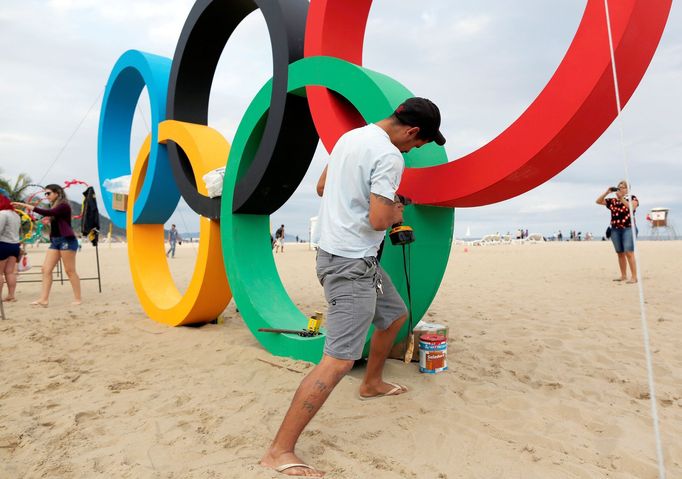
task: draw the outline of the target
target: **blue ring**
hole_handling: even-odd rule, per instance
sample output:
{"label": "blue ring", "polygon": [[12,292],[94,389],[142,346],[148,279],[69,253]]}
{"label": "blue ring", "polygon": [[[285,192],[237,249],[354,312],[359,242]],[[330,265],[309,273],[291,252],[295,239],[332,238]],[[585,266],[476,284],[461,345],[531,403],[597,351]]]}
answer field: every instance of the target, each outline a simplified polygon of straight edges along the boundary
{"label": "blue ring", "polygon": [[[112,209],[112,194],[103,188],[104,180],[131,174],[130,161],[130,139],[133,119],[137,102],[142,91],[146,86],[149,96],[151,111],[151,147],[148,168],[143,186],[135,205],[133,222],[137,224],[164,224],[173,212],[180,198],[180,194],[173,177],[169,163],[166,146],[158,144],[158,124],[166,119],[166,100],[171,64],[171,59],[135,50],[129,50],[120,57],[114,66],[108,80],[101,109],[98,137],[98,166],[102,200],[113,223],[120,228],[126,228],[126,213]],[[162,197],[165,201],[153,201]]]}

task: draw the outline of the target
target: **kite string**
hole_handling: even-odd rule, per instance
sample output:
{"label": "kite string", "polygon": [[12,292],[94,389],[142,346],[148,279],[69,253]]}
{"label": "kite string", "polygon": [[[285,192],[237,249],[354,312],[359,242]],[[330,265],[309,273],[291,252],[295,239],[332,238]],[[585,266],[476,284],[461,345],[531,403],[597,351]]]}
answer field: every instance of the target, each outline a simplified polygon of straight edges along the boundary
{"label": "kite string", "polygon": [[[648,377],[648,385],[651,405],[651,409],[654,431],[655,435],[659,474],[659,479],[666,479],[666,474],[657,407],[657,401],[655,391],[655,385],[650,344],[649,330],[646,312],[639,254],[636,237],[636,227],[632,201],[628,201],[631,223],[631,230],[634,248],[635,261],[637,265],[637,281],[639,296],[641,325],[643,333],[643,339]],[[608,0],[604,0],[606,15],[606,20],[614,86],[617,111],[616,121],[619,128],[621,152],[623,159],[625,177],[629,193],[631,185],[629,177],[627,151],[625,144],[621,115],[622,111],[615,57]]]}

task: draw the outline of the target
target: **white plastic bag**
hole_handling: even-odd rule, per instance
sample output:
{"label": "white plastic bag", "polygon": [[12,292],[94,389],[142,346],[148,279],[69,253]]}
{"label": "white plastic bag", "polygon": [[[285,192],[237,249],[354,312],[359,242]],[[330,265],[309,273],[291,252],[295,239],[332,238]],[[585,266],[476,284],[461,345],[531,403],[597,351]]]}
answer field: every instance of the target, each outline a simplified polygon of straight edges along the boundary
{"label": "white plastic bag", "polygon": [[27,271],[31,269],[31,265],[27,254],[23,254],[20,258],[17,264],[17,268],[18,272],[23,272]]}
{"label": "white plastic bag", "polygon": [[207,189],[208,197],[213,198],[218,197],[222,195],[223,182],[224,180],[225,167],[221,167],[208,172],[202,178],[204,182]]}
{"label": "white plastic bag", "polygon": [[131,175],[127,175],[119,177],[110,179],[104,179],[103,186],[105,190],[113,194],[123,194],[128,195],[130,189]]}

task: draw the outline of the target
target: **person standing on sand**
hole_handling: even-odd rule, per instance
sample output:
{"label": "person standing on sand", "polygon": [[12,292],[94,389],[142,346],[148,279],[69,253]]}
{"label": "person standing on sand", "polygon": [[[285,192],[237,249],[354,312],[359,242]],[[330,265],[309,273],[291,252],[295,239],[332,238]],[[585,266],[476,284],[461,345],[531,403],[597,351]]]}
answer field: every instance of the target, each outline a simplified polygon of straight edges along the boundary
{"label": "person standing on sand", "polygon": [[11,302],[16,301],[15,297],[16,283],[16,265],[20,255],[20,239],[21,219],[14,209],[9,199],[4,195],[0,193],[0,296],[2,293],[4,278],[7,278],[8,290],[8,294],[1,300],[5,302]]}
{"label": "person standing on sand", "polygon": [[404,167],[402,154],[433,141],[442,146],[446,142],[440,131],[440,112],[435,104],[424,98],[410,98],[398,107],[392,115],[376,123],[349,131],[338,140],[331,153],[329,163],[318,183],[318,192],[323,191],[319,220],[320,236],[316,270],[328,304],[327,331],[322,359],[301,382],[274,440],[261,460],[261,465],[291,476],[322,477],[324,473],[302,462],[295,453],[295,445],[303,430],[319,410],[338,383],[361,357],[370,324],[375,326],[365,375],[359,389],[360,399],[370,399],[400,395],[408,391],[407,387],[383,381],[382,375],[385,362],[397,334],[407,318],[407,309],[388,276],[378,263],[376,255],[386,229],[402,220],[404,206],[395,198]]}
{"label": "person standing on sand", "polygon": [[178,239],[178,232],[175,224],[172,224],[168,234],[168,238],[169,248],[166,254],[167,258],[170,254],[170,258],[174,258],[176,246]]}
{"label": "person standing on sand", "polygon": [[275,251],[277,254],[278,250],[282,253],[284,252],[284,245],[285,231],[285,227],[282,223],[281,227],[276,230],[275,237]]}
{"label": "person standing on sand", "polygon": [[[637,283],[637,277],[636,262],[634,254],[634,241],[633,234],[636,235],[636,224],[634,233],[632,227],[634,222],[630,215],[630,206],[632,207],[633,217],[639,204],[637,197],[633,195],[629,195],[628,183],[624,180],[619,182],[617,187],[610,187],[601,195],[597,198],[596,203],[601,205],[605,205],[611,212],[611,219],[610,223],[611,233],[611,240],[617,253],[620,272],[620,277],[613,280],[616,281],[623,281],[629,284]],[[629,266],[631,276],[629,280],[627,278],[627,266]],[[615,198],[606,198],[610,193],[615,193]]]}
{"label": "person standing on sand", "polygon": [[76,254],[78,250],[78,242],[71,226],[72,211],[62,187],[55,184],[45,186],[45,196],[50,203],[51,209],[40,208],[30,204],[16,202],[12,205],[23,207],[50,218],[50,245],[47,251],[42,268],[42,290],[39,299],[30,304],[37,306],[47,307],[53,279],[53,271],[57,263],[61,260],[71,284],[74,296],[73,305],[78,305],[82,304],[80,279],[76,271]]}

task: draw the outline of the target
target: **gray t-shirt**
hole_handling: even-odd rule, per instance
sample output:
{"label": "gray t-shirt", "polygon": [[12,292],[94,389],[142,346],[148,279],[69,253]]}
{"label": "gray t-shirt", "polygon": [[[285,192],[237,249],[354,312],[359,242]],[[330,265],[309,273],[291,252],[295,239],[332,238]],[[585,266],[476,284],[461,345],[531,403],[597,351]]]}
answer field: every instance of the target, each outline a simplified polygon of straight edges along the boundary
{"label": "gray t-shirt", "polygon": [[318,218],[320,232],[319,247],[328,253],[348,258],[357,258],[376,256],[378,248],[385,235],[385,231],[375,231],[369,223],[369,208],[370,192],[393,200],[397,191],[404,168],[404,160],[398,148],[392,144],[388,135],[383,129],[373,123],[369,125],[349,131],[338,140],[330,156],[322,201]]}
{"label": "gray t-shirt", "polygon": [[20,243],[20,236],[21,220],[18,214],[11,210],[0,210],[0,242],[15,244]]}

